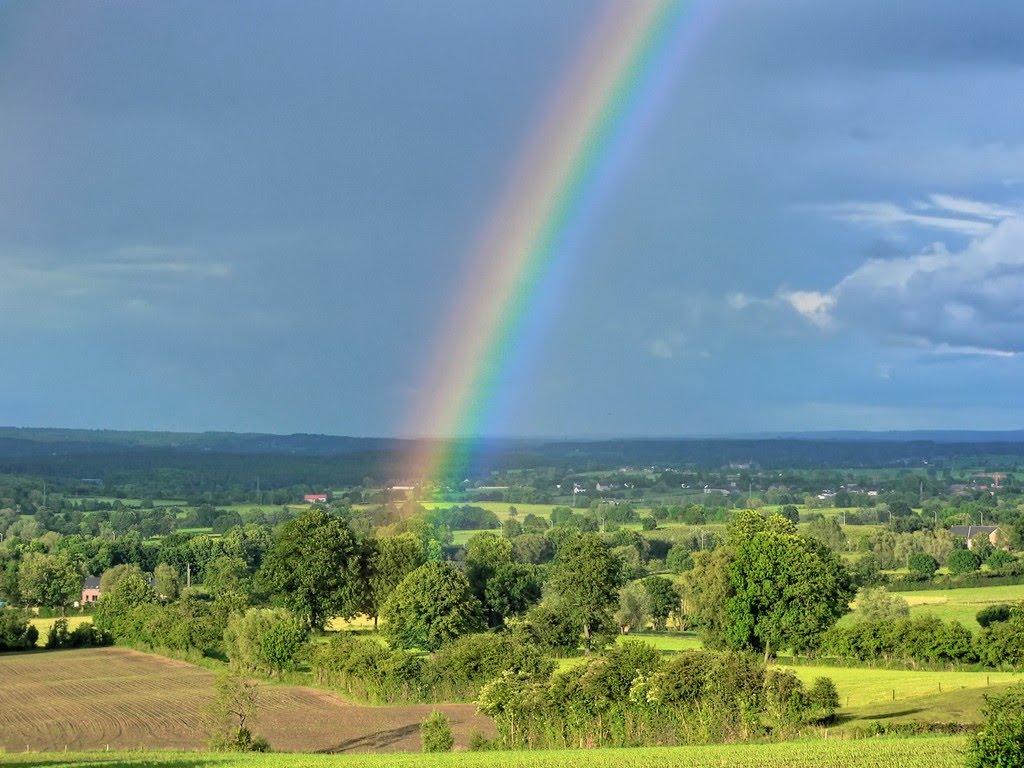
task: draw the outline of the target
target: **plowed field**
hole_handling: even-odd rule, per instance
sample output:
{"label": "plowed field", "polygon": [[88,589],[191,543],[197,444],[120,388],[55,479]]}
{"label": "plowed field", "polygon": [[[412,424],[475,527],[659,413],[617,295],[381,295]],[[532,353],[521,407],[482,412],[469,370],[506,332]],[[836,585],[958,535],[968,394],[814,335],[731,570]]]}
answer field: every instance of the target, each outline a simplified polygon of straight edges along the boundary
{"label": "plowed field", "polygon": [[[213,673],[183,662],[123,649],[100,649],[0,655],[0,751],[63,750],[161,748],[202,749],[205,737],[201,719],[201,709],[213,699]],[[457,745],[464,745],[475,728],[493,736],[493,724],[475,714],[475,705],[426,705],[391,707],[369,707],[352,704],[323,691],[295,686],[264,685],[259,714],[254,730],[267,738],[276,751],[419,751],[419,724],[434,708],[445,712],[451,719]]]}

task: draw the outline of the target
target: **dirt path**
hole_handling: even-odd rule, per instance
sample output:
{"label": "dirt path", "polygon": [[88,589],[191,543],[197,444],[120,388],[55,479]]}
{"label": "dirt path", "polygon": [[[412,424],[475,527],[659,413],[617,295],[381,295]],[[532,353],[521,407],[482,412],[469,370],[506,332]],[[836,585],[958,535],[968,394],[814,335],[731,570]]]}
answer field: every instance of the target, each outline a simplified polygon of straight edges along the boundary
{"label": "dirt path", "polygon": [[[203,748],[205,736],[200,711],[212,698],[214,674],[186,663],[124,649],[106,648],[69,651],[0,655],[0,747],[6,751],[82,749]],[[472,704],[371,707],[353,704],[324,691],[296,686],[265,685],[255,731],[267,738],[275,751],[419,751],[419,723],[436,708],[450,716],[457,746],[465,746],[474,729],[493,736],[493,723],[476,715]]]}

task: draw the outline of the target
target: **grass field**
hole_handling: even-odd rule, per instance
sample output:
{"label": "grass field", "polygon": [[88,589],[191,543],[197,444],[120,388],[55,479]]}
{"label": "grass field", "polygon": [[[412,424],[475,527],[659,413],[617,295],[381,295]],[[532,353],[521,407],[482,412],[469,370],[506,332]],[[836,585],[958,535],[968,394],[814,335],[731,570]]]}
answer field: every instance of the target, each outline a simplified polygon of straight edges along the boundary
{"label": "grass field", "polygon": [[[41,647],[45,645],[50,629],[57,620],[56,618],[34,618],[31,622],[37,629],[39,633],[37,644]],[[74,629],[82,624],[92,622],[92,616],[75,615],[66,617],[69,631]]]}
{"label": "grass field", "polygon": [[617,641],[621,642],[631,639],[646,642],[662,652],[669,653],[684,650],[698,650],[703,646],[696,634],[692,632],[683,632],[679,633],[632,633],[618,636]]}
{"label": "grass field", "polygon": [[1024,675],[1000,672],[893,670],[895,669],[857,667],[851,668],[820,665],[798,665],[791,667],[802,681],[809,684],[817,677],[829,677],[835,682],[844,708],[869,707],[937,694],[975,690],[982,691],[988,687],[1001,686],[1024,680]]}
{"label": "grass field", "polygon": [[[147,748],[201,749],[204,745],[203,707],[212,700],[214,677],[210,671],[186,663],[118,648],[106,648],[38,653],[13,653],[0,655],[0,751],[15,751]],[[419,723],[436,708],[450,716],[457,744],[465,746],[473,729],[493,734],[491,721],[476,715],[474,704],[373,707],[351,704],[325,691],[276,683],[263,686],[255,730],[267,738],[273,748],[285,751],[406,751],[419,749]]]}
{"label": "grass field", "polygon": [[910,605],[912,616],[923,615],[929,612],[946,621],[957,620],[972,630],[980,629],[975,618],[978,611],[987,606],[1004,603],[1015,603],[1024,600],[1024,584],[1016,585],[907,592],[899,593]]}
{"label": "grass field", "polygon": [[182,768],[205,765],[214,768],[439,768],[704,768],[708,766],[734,766],[746,768],[943,768],[962,765],[966,740],[961,737],[922,737],[905,739],[885,738],[858,740],[833,739],[769,744],[741,744],[687,747],[520,752],[482,752],[449,754],[331,755],[159,753],[147,752],[116,754],[0,754],[0,766],[103,766],[107,768],[134,768],[139,765],[154,768]]}

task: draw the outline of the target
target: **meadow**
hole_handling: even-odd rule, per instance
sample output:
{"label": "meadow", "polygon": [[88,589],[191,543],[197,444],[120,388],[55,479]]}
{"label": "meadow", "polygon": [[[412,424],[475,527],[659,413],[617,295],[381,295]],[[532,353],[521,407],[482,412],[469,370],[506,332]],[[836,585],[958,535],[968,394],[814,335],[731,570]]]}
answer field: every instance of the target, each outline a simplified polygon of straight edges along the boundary
{"label": "meadow", "polygon": [[826,665],[796,665],[790,667],[805,684],[811,684],[816,677],[829,677],[836,683],[843,708],[872,707],[937,694],[975,690],[1007,685],[1024,680],[1024,675],[1006,672],[890,669],[871,667],[846,667]]}
{"label": "meadow", "polygon": [[974,632],[979,628],[975,615],[983,608],[991,605],[1016,603],[1024,600],[1024,584],[1016,585],[921,591],[898,593],[909,604],[912,617],[931,613],[945,621],[959,621]]}

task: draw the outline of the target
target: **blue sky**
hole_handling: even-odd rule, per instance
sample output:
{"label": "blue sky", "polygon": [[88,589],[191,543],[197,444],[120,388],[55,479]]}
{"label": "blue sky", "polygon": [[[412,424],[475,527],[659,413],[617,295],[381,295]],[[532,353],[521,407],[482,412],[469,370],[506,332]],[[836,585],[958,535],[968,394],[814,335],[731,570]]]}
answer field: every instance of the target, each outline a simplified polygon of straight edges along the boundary
{"label": "blue sky", "polygon": [[[434,3],[0,2],[0,423],[9,425],[390,435],[402,432],[476,239],[542,108],[600,6],[591,2],[440,0]],[[543,315],[543,331],[518,350],[505,397],[487,424],[493,433],[529,435],[678,435],[783,430],[1021,428],[1024,336],[1024,99],[1024,5],[993,1],[979,8],[956,0],[778,0],[709,0],[668,90],[573,259],[573,273]]]}

